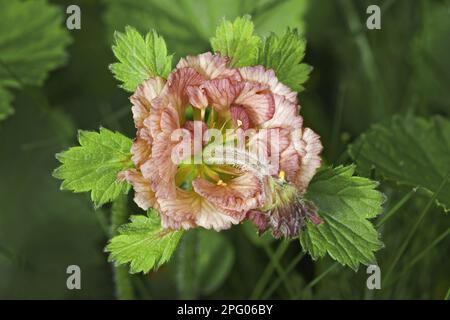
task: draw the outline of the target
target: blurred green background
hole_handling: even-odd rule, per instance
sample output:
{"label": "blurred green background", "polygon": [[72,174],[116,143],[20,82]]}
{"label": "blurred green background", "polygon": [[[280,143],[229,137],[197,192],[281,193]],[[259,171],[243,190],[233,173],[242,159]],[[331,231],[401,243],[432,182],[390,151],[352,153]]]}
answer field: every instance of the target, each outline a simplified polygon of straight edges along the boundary
{"label": "blurred green background", "polygon": [[[59,191],[59,182],[50,175],[57,164],[54,154],[76,143],[76,129],[96,130],[101,126],[135,136],[128,94],[120,88],[107,67],[115,60],[110,49],[114,30],[123,31],[127,24],[144,32],[154,27],[165,38],[176,62],[181,56],[210,50],[208,40],[222,17],[231,18],[245,14],[252,15],[258,34],[281,33],[289,26],[299,28],[308,41],[305,61],[315,67],[299,98],[306,124],[321,135],[325,149],[323,155],[326,163],[335,164],[351,162],[345,152],[348,145],[373,124],[389,119],[395,114],[413,114],[427,117],[438,114],[448,118],[450,113],[450,1],[440,0],[369,0],[168,0],[42,1],[0,0],[0,111],[9,100],[14,111],[0,123],[0,299],[43,299],[116,299],[114,271],[103,250],[109,237],[109,206],[95,210],[87,195]],[[184,238],[172,261],[153,274],[129,276],[135,298],[249,298],[278,244],[274,241],[258,240],[246,226],[240,226],[219,234],[203,231],[192,232]],[[394,283],[380,290],[366,290],[366,271],[363,267],[357,272],[333,264],[330,257],[314,262],[307,255],[297,262],[287,276],[291,285],[263,291],[270,298],[359,299],[443,299],[450,285],[450,241],[447,237],[431,248],[410,269],[408,264],[440,234],[449,228],[449,217],[435,206],[424,221],[399,265]],[[376,254],[381,267],[389,264],[428,199],[417,194],[380,230],[385,247]],[[66,285],[66,267],[72,264],[80,265],[82,272],[82,290],[67,290]],[[369,30],[365,27],[366,9],[369,4],[378,4],[382,11],[381,30]],[[66,7],[75,3],[81,7],[81,30],[66,30]],[[397,202],[409,189],[383,183],[379,186],[388,197],[386,208]],[[280,263],[285,271],[301,250],[299,241],[291,241]],[[128,198],[129,214],[142,213]],[[272,285],[279,277],[277,271],[267,274]],[[328,269],[326,276],[310,284]]]}

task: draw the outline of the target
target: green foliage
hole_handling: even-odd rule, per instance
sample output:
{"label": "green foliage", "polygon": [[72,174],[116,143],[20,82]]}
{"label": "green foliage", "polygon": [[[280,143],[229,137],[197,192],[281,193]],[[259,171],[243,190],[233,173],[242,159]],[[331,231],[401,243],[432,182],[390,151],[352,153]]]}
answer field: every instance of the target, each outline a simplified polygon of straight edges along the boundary
{"label": "green foliage", "polygon": [[239,67],[255,65],[257,58],[258,47],[261,40],[258,36],[254,34],[254,26],[249,16],[237,17],[233,22],[224,19],[218,27],[216,31],[215,37],[211,38],[211,44],[214,51],[222,54],[222,55],[230,57],[230,65],[234,67]]}
{"label": "green foliage", "polygon": [[13,97],[11,93],[7,90],[2,87],[0,87],[0,121],[4,119],[14,112],[12,108],[11,104]]}
{"label": "green foliage", "polygon": [[110,67],[116,78],[123,83],[122,87],[126,90],[130,91],[134,91],[138,85],[145,80],[155,76],[166,77],[170,73],[172,66],[172,56],[167,55],[167,48],[164,39],[153,30],[147,33],[144,39],[136,29],[127,26],[124,33],[115,32],[115,43],[112,48],[115,55],[119,62],[113,63]]}
{"label": "green foliage", "polygon": [[142,272],[146,273],[152,269],[156,269],[169,260],[173,254],[184,231],[176,231],[168,229],[162,229],[160,220],[155,211],[149,210],[146,216],[138,215],[134,215],[130,217],[131,222],[122,226],[118,230],[119,234],[111,239],[105,250],[110,253],[110,261],[114,261],[116,265],[130,263],[130,272],[135,273]]}
{"label": "green foliage", "polygon": [[[360,170],[368,175],[373,168],[384,178],[400,184],[415,187],[419,186],[435,193],[450,169],[450,121],[441,117],[435,117],[429,120],[423,118],[411,116],[402,117],[396,116],[389,122],[375,125],[358,139],[348,150],[357,163]],[[437,199],[448,211],[450,208],[450,182],[447,182],[442,192],[438,195]]]}
{"label": "green foliage", "polygon": [[21,87],[31,85],[41,85],[45,79],[49,71],[61,65],[66,59],[65,48],[71,40],[62,26],[62,13],[58,8],[48,4],[46,0],[26,1],[12,0],[0,2],[0,97],[7,100],[0,103],[0,121],[13,112],[10,105],[11,99],[11,94],[5,93],[9,87]]}
{"label": "green foliage", "polygon": [[200,295],[207,296],[211,294],[219,288],[224,282],[230,273],[234,263],[235,254],[233,246],[224,234],[208,230],[201,229],[191,231],[185,235],[178,251],[176,263],[177,271],[177,282],[181,296],[181,298],[188,299],[196,298]]}
{"label": "green foliage", "polygon": [[54,177],[64,180],[61,186],[61,190],[70,190],[76,192],[84,192],[91,191],[91,199],[97,207],[113,200],[122,193],[126,193],[130,186],[125,182],[117,182],[117,173],[132,166],[130,150],[132,143],[130,139],[117,132],[113,132],[102,127],[99,132],[80,131],[78,139],[81,146],[73,147],[57,155],[57,159],[62,163],[53,173]]}
{"label": "green foliage", "polygon": [[142,32],[146,32],[151,29],[155,29],[164,37],[171,51],[176,53],[177,57],[209,51],[209,38],[214,35],[218,22],[223,18],[231,20],[250,13],[255,24],[256,31],[262,35],[266,35],[272,32],[282,32],[289,26],[303,29],[304,24],[303,17],[307,9],[309,0],[213,0],[180,0],[175,3],[165,0],[106,0],[106,22],[111,34],[116,30],[121,30],[128,25],[132,25]]}
{"label": "green foliage", "polygon": [[450,22],[448,10],[449,3],[444,1],[437,1],[433,3],[423,0],[421,13],[423,17],[422,28],[413,41],[413,62],[416,67],[413,81],[415,93],[419,96],[421,103],[420,108],[434,109],[450,116],[450,96],[448,93],[448,83],[450,83],[450,59],[448,59],[448,54],[450,47],[448,39],[450,32]]}
{"label": "green foliage", "polygon": [[312,69],[312,67],[304,63],[300,63],[303,59],[305,54],[306,42],[299,34],[297,30],[288,29],[283,36],[278,36],[273,33],[267,38],[263,42],[258,55],[257,63],[265,66],[274,70],[279,80],[283,83],[290,87],[295,91],[301,91],[305,88],[301,85],[306,82]]}
{"label": "green foliage", "polygon": [[375,262],[374,252],[381,248],[382,244],[373,225],[368,219],[376,217],[382,210],[381,206],[384,199],[383,194],[376,190],[377,183],[363,177],[353,176],[356,166],[341,166],[334,168],[323,168],[314,177],[307,191],[306,198],[314,202],[318,208],[318,214],[323,221],[319,226],[309,222],[300,236],[300,241],[303,248],[310,253],[313,259],[323,257],[326,253],[343,265],[347,265],[356,271],[360,264],[369,264]]}

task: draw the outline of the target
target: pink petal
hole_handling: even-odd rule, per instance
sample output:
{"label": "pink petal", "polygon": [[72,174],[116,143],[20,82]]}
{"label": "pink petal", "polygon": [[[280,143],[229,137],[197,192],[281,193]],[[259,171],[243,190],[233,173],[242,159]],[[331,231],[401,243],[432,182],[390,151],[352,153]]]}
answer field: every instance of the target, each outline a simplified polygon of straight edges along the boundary
{"label": "pink petal", "polygon": [[167,199],[158,199],[161,215],[167,217],[162,220],[166,222],[166,227],[179,228],[187,229],[194,226],[198,226],[218,231],[230,228],[234,224],[238,223],[245,217],[240,215],[220,210],[209,201],[192,191],[186,191],[177,189],[176,197]]}
{"label": "pink petal", "polygon": [[250,173],[245,173],[229,181],[225,184],[218,185],[201,178],[195,179],[192,183],[194,190],[200,195],[219,207],[225,209],[234,211],[243,212],[260,207],[263,203],[264,198],[262,184],[260,180],[257,177]]}
{"label": "pink petal", "polygon": [[148,210],[149,208],[153,208],[157,209],[158,205],[156,201],[155,195],[150,186],[150,182],[143,177],[141,173],[133,169],[123,171],[118,174],[118,180],[125,180],[132,184],[133,188],[135,192],[134,200],[137,205],[144,210]]}
{"label": "pink petal", "polygon": [[266,85],[268,85],[270,89],[273,93],[278,95],[283,96],[289,101],[297,105],[297,93],[293,91],[288,87],[280,82],[277,78],[273,70],[271,69],[266,70],[263,66],[255,66],[253,67],[245,67],[238,69],[241,75],[243,80],[254,82]]}
{"label": "pink petal", "polygon": [[250,128],[251,124],[250,118],[244,108],[238,105],[231,105],[230,109],[231,117],[235,126],[239,127],[243,130],[246,130]]}
{"label": "pink petal", "polygon": [[152,139],[148,133],[146,128],[143,128],[138,131],[137,137],[133,143],[131,150],[132,157],[131,159],[137,168],[138,168],[146,161],[150,158],[151,152]]}
{"label": "pink petal", "polygon": [[199,73],[209,80],[214,79],[229,78],[238,82],[241,78],[239,73],[236,69],[228,68],[228,61],[229,59],[218,54],[214,54],[207,52],[196,56],[187,56],[186,58],[182,58],[177,65],[177,68],[184,68],[189,67],[195,69]]}
{"label": "pink petal", "polygon": [[133,105],[132,110],[133,116],[135,123],[136,128],[142,128],[144,119],[148,117],[150,111],[151,105],[151,101],[157,97],[160,93],[165,83],[165,80],[159,77],[155,77],[147,80],[142,84],[138,86],[134,94],[129,98]]}
{"label": "pink petal", "polygon": [[302,192],[306,191],[307,186],[314,175],[316,171],[320,166],[321,162],[320,154],[323,148],[319,136],[310,129],[305,127],[302,132],[300,132],[302,141],[305,145],[304,150],[303,149],[304,154],[301,158],[301,162],[300,167],[297,174],[295,183],[300,190]]}
{"label": "pink petal", "polygon": [[161,96],[164,96],[166,100],[166,104],[170,103],[177,109],[180,114],[184,113],[184,109],[187,105],[189,101],[188,91],[187,88],[191,86],[196,87],[200,86],[206,79],[194,69],[187,67],[185,68],[177,69],[169,75],[166,85],[162,91]]}
{"label": "pink petal", "polygon": [[202,109],[206,108],[208,105],[208,100],[203,88],[194,86],[191,86],[187,87],[187,93],[189,101],[191,105],[197,108]]}
{"label": "pink petal", "polygon": [[274,95],[275,111],[272,118],[261,125],[261,127],[266,128],[283,128],[291,130],[295,130],[302,127],[303,122],[303,118],[299,114],[299,107],[294,103],[279,95]]}

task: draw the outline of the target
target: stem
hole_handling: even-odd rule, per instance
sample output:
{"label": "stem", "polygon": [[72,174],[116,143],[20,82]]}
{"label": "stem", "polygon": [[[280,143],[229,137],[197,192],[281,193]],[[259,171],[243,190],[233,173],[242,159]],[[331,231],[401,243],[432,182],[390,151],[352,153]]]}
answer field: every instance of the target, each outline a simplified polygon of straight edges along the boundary
{"label": "stem", "polygon": [[382,107],[380,108],[374,108],[376,118],[381,118],[383,109],[385,110],[385,92],[384,87],[382,87],[378,71],[375,62],[375,58],[367,38],[363,31],[363,27],[352,2],[347,0],[341,0],[340,3],[346,17],[350,31],[354,37],[354,40],[361,56],[362,65],[370,83],[376,93],[375,97],[376,101],[375,105]]}
{"label": "stem", "polygon": [[[271,276],[275,269],[275,265],[273,264],[271,259],[271,261],[266,267],[256,285],[250,297],[250,299],[257,299],[261,296],[262,292],[269,281]],[[279,245],[274,255],[273,259],[275,260],[279,260],[283,255],[286,251],[289,245],[289,241],[284,241],[279,244]]]}
{"label": "stem", "polygon": [[385,282],[388,283],[387,281],[390,277],[395,267],[400,259],[404,253],[408,245],[421,223],[429,210],[436,199],[438,195],[445,185],[448,179],[450,171],[443,180],[437,191],[433,195],[422,212],[405,240],[402,245],[400,249],[396,255],[389,269],[385,278]]}
{"label": "stem", "polygon": [[[135,298],[135,297],[130,277],[128,270],[126,266],[114,266],[114,279],[116,286],[116,295],[119,300],[131,300]],[[121,225],[127,222],[128,215],[127,214],[127,195],[121,195],[112,203],[111,229],[111,233],[113,236],[117,234],[117,228]]]}
{"label": "stem", "polygon": [[[308,284],[303,290],[304,291],[311,289],[313,287],[319,282],[335,268],[338,264],[337,262],[334,262],[331,266],[319,275]],[[297,297],[300,298],[300,297],[301,296]]]}
{"label": "stem", "polygon": [[414,188],[407,194],[388,211],[376,224],[376,226],[377,228],[384,224],[387,220],[393,216],[393,214],[397,212],[412,196],[417,190],[417,188]]}
{"label": "stem", "polygon": [[384,286],[385,288],[390,286],[390,285],[394,283],[403,276],[415,265],[432,249],[436,246],[450,234],[450,228],[448,228],[445,232],[440,235],[434,240],[423,250],[418,254],[415,257],[404,269],[398,276],[394,278],[390,281]]}
{"label": "stem", "polygon": [[[264,300],[271,296],[272,293],[278,288],[281,283],[281,282],[285,281],[286,284],[287,282],[287,278],[286,278],[290,273],[302,259],[304,257],[304,253],[302,251],[295,259],[291,261],[291,262],[285,270],[282,269],[282,273],[280,273],[280,277],[278,277],[276,281],[272,283],[272,284],[262,297],[262,300]],[[295,297],[295,294],[290,292],[291,297]]]}
{"label": "stem", "polygon": [[285,271],[276,258],[275,260],[275,254],[272,250],[268,244],[264,244],[264,249],[270,258],[272,264],[275,265],[276,271],[277,271],[279,275],[279,280],[280,278],[283,282],[285,287],[291,297],[295,295],[290,283],[285,278]]}
{"label": "stem", "polygon": [[450,300],[450,286],[444,299],[445,300]]}

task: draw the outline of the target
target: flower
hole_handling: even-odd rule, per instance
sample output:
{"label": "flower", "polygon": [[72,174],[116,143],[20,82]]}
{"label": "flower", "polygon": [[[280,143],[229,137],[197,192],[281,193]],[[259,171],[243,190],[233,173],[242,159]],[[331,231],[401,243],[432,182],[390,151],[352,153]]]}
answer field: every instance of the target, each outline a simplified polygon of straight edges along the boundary
{"label": "flower", "polygon": [[119,173],[119,179],[126,180],[134,187],[136,204],[145,210],[153,207],[160,213],[163,227],[176,229],[202,227],[219,231],[248,219],[255,221],[260,231],[271,228],[274,236],[296,237],[307,218],[318,223],[314,207],[301,198],[320,163],[320,154],[322,147],[319,136],[310,129],[304,128],[296,93],[279,81],[273,71],[262,66],[230,68],[227,57],[207,52],[202,54],[181,59],[167,80],[157,77],[149,79],[139,86],[131,97],[133,117],[137,132],[131,151],[135,168]]}

